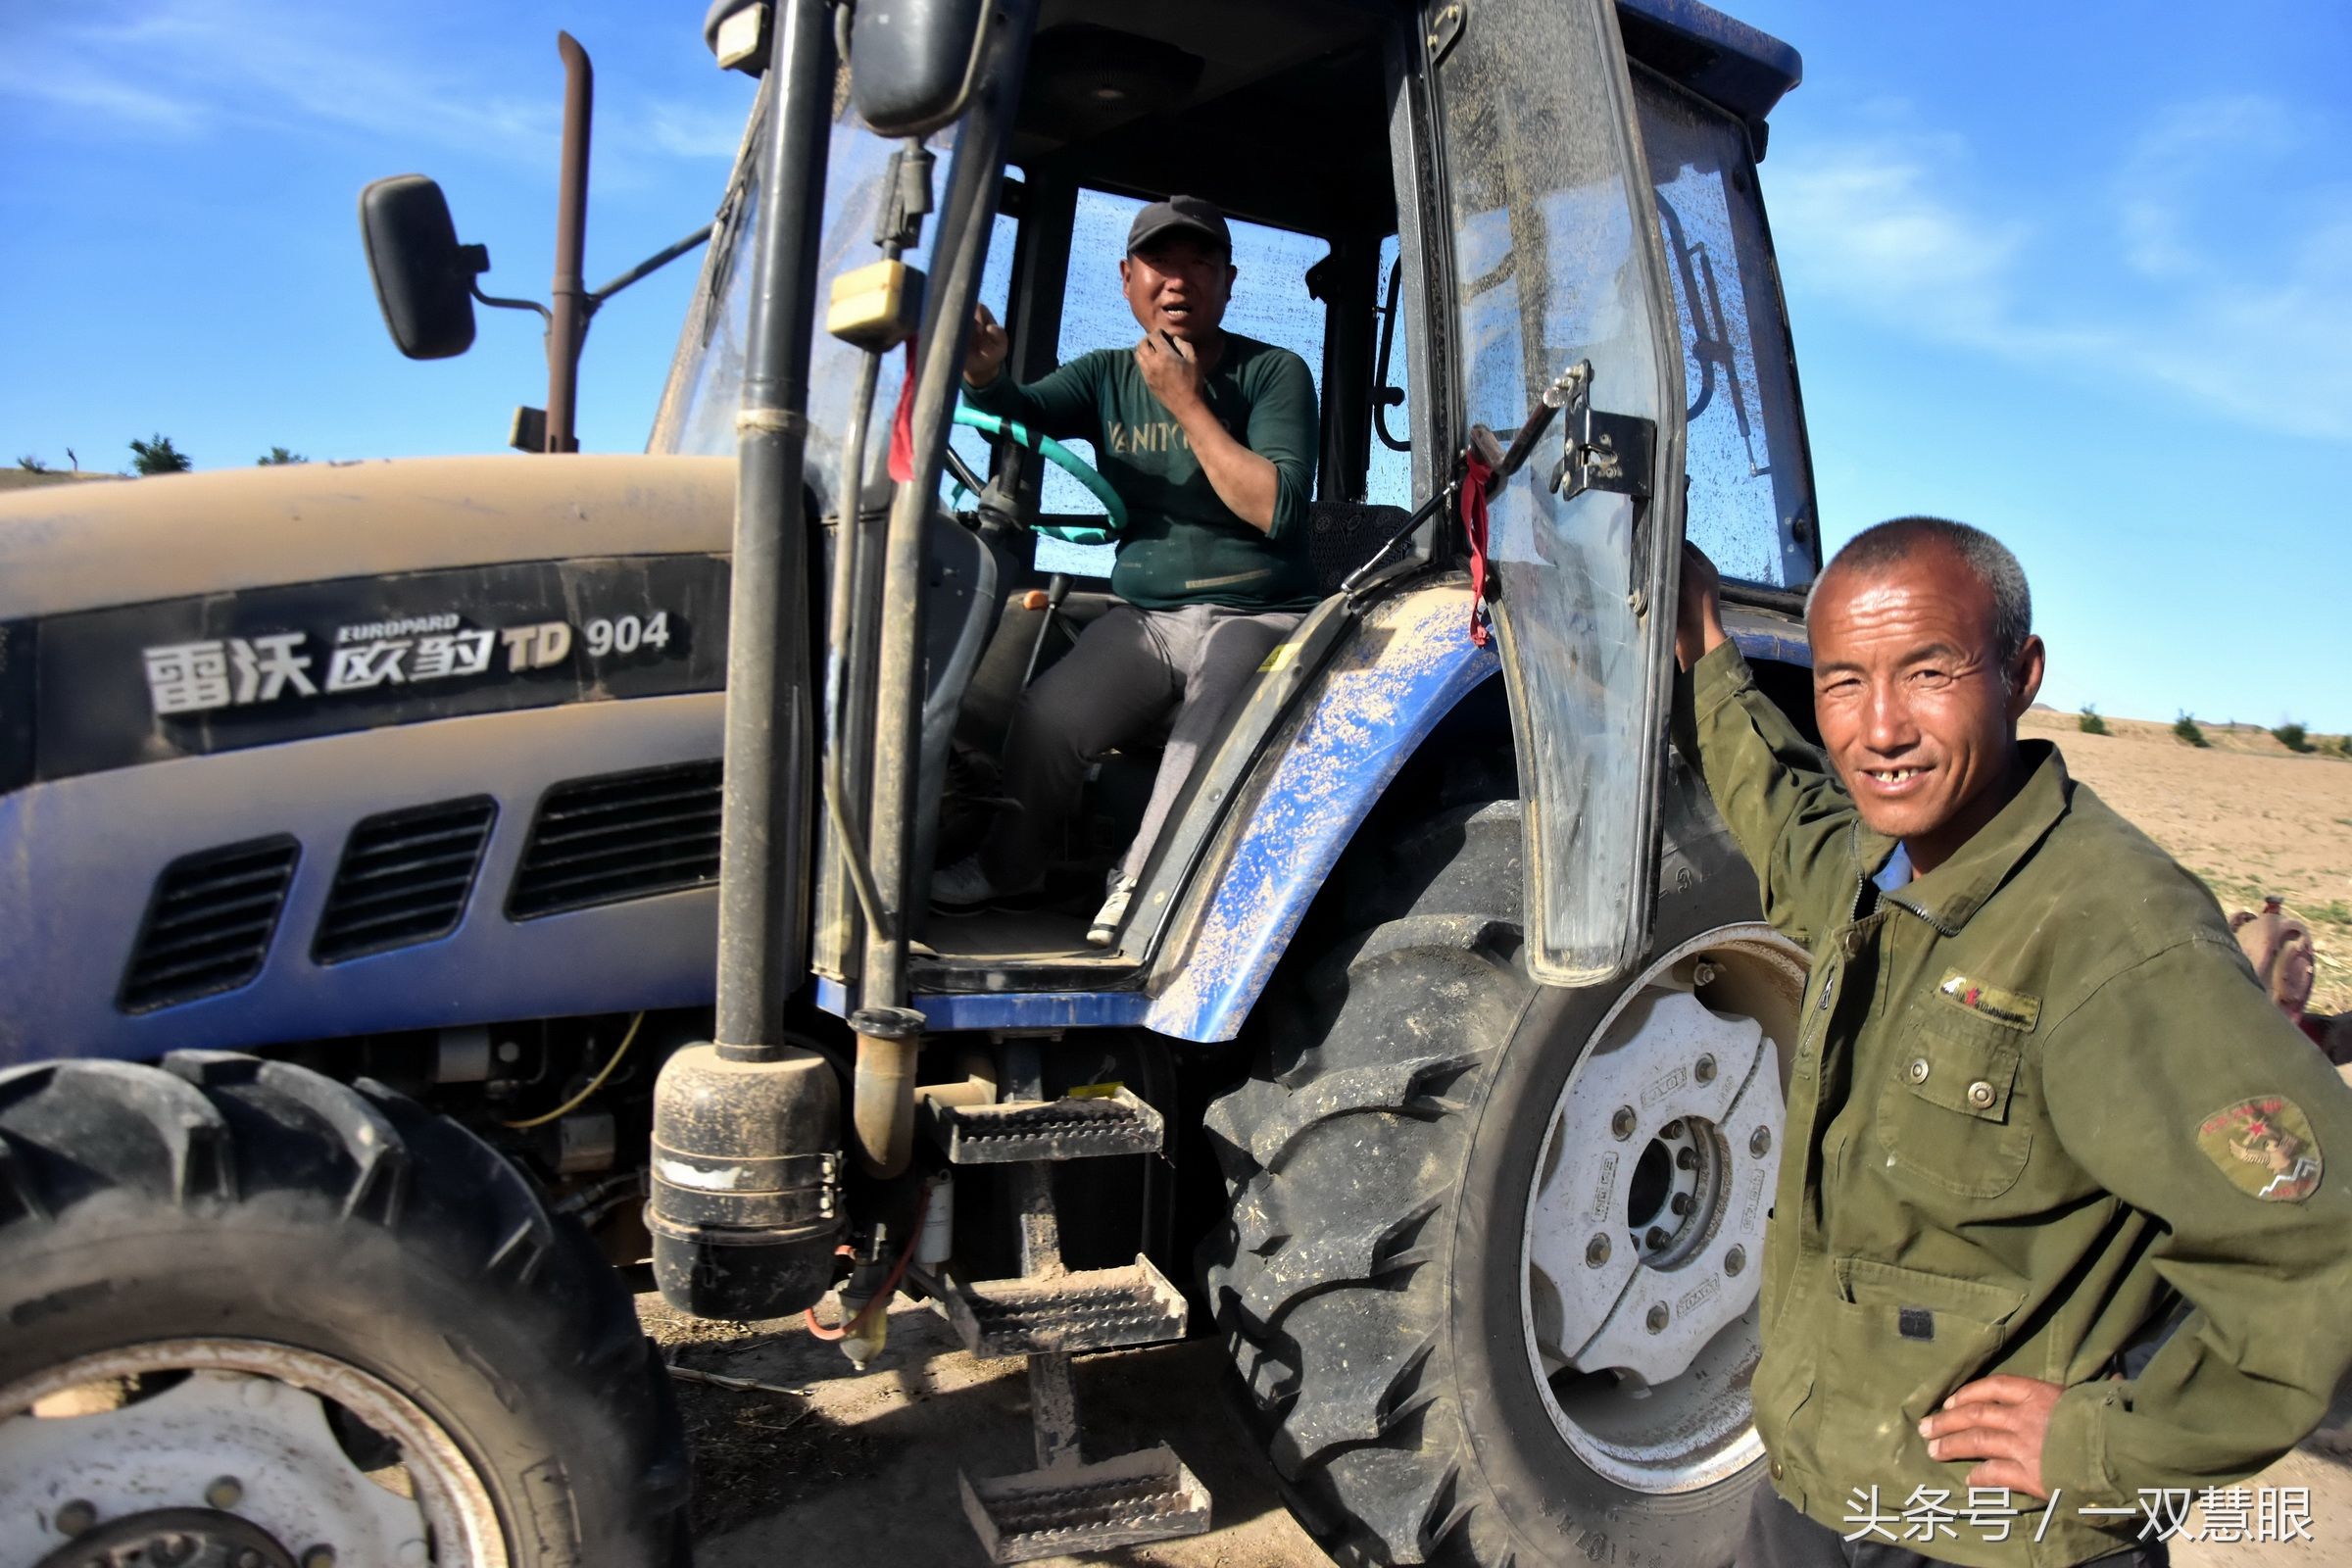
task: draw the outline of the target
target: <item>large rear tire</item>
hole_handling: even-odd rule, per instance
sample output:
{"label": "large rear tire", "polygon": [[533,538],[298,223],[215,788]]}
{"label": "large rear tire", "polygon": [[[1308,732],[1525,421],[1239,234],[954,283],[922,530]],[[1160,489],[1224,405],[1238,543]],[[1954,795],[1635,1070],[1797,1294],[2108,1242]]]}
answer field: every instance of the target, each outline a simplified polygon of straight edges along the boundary
{"label": "large rear tire", "polygon": [[1520,804],[1497,799],[1436,815],[1388,856],[1355,865],[1341,895],[1370,925],[1289,969],[1252,1080],[1213,1104],[1206,1120],[1232,1194],[1231,1224],[1205,1246],[1206,1288],[1295,1514],[1343,1564],[1643,1564],[1690,1568],[1730,1562],[1762,1465],[1745,1392],[1756,1354],[1754,1294],[1804,955],[1759,924],[1754,880],[1694,780],[1678,769],[1670,799],[1654,957],[1628,985],[1568,993],[1532,985],[1519,964]]}
{"label": "large rear tire", "polygon": [[686,1561],[687,1459],[665,1373],[638,1326],[631,1299],[576,1222],[550,1214],[514,1167],[465,1130],[371,1083],[351,1089],[300,1067],[220,1053],[175,1053],[156,1068],[91,1059],[0,1071],[0,1539],[32,1550],[157,1560],[469,1565],[473,1568],[658,1567]]}

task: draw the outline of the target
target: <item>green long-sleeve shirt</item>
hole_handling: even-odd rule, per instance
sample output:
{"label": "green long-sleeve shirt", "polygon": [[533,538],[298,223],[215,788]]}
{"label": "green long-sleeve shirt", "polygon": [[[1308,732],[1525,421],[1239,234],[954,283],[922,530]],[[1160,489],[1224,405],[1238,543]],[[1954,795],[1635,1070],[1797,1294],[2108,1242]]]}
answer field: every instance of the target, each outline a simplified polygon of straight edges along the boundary
{"label": "green long-sleeve shirt", "polygon": [[[1963,1516],[1948,1536],[1902,1544],[1957,1563],[2060,1568],[2120,1548],[2138,1534],[2140,1491],[2230,1485],[2274,1460],[2317,1425],[2352,1355],[2352,1093],[2255,984],[2211,895],[2162,851],[2068,776],[2054,746],[2027,743],[2031,778],[2003,810],[1945,863],[1887,894],[1871,884],[1895,846],[1864,828],[1849,798],[1727,644],[1702,660],[1679,695],[1681,733],[1759,878],[1770,921],[1815,955],[1788,1086],[1788,1126],[1762,1282],[1763,1357],[1752,1387],[1757,1420],[1778,1489],[1813,1518],[1850,1535],[1869,1487],[1891,1517],[1927,1488]],[[2001,1542],[1967,1521],[1969,1462],[1931,1460],[1916,1424],[1964,1382],[2005,1372],[2066,1386],[2044,1440],[2042,1480],[2059,1492],[2047,1528],[2033,1497]],[[2188,1315],[2133,1378],[2110,1376],[2181,1300]]]}
{"label": "green long-sleeve shirt", "polygon": [[1318,601],[1305,519],[1313,482],[1318,418],[1313,383],[1303,360],[1287,350],[1227,331],[1221,356],[1204,377],[1202,391],[1211,414],[1230,434],[1276,468],[1277,496],[1271,527],[1263,533],[1226,508],[1193,452],[1185,432],[1147,387],[1129,348],[1093,351],[1025,385],[1004,376],[963,393],[970,405],[1059,439],[1083,438],[1094,442],[1096,466],[1128,509],[1111,581],[1116,595],[1144,609],[1170,609],[1200,603],[1256,610],[1304,610]]}

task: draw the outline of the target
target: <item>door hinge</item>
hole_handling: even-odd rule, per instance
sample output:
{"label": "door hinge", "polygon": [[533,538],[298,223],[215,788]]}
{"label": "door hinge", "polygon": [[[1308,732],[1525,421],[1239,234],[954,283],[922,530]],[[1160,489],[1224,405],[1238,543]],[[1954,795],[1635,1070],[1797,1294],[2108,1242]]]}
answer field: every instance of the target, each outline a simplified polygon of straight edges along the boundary
{"label": "door hinge", "polygon": [[1643,499],[1651,495],[1655,422],[1636,416],[1603,413],[1591,407],[1589,376],[1573,389],[1565,414],[1562,454],[1551,469],[1548,487],[1565,501],[1591,489]]}

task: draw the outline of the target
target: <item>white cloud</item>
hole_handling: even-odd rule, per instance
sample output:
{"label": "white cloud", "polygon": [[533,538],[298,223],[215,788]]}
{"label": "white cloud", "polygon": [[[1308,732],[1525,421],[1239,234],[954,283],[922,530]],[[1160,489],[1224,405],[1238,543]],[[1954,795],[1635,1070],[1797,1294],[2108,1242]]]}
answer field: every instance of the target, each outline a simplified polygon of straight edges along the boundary
{"label": "white cloud", "polygon": [[2198,200],[2247,160],[2289,149],[2310,133],[2284,104],[2255,95],[2237,95],[2186,102],[2163,112],[2125,156],[2116,182],[2116,208],[2127,263],[2151,277],[2179,276],[2198,270],[2201,259],[2187,230]]}
{"label": "white cloud", "polygon": [[84,113],[113,123],[171,134],[183,134],[195,128],[206,119],[202,105],[129,83],[76,60],[44,60],[20,52],[0,59],[0,96],[27,99],[74,113]]}
{"label": "white cloud", "polygon": [[1867,316],[1886,329],[1966,348],[2049,373],[2157,385],[2230,419],[2317,439],[2352,440],[2352,400],[2341,396],[2342,366],[2352,362],[2352,205],[2339,190],[2313,193],[2263,187],[2262,229],[2202,210],[2212,203],[2246,199],[2241,183],[2249,160],[2311,143],[2312,129],[2283,105],[2242,97],[2178,106],[2119,156],[2112,203],[2062,207],[2011,188],[1996,202],[1970,197],[1966,151],[1946,138],[1886,136],[1809,154],[1786,147],[1767,180],[1782,263],[1792,296]]}
{"label": "white cloud", "polygon": [[731,164],[740,147],[746,124],[746,115],[740,107],[732,104],[719,108],[671,102],[653,102],[642,110],[642,143],[680,158],[724,160]]}
{"label": "white cloud", "polygon": [[[466,42],[470,23],[426,15],[270,0],[150,0],[134,10],[117,4],[61,9],[40,24],[20,27],[0,68],[0,97],[37,102],[74,119],[74,133],[186,136],[227,126],[342,127],[423,145],[460,148],[552,171],[561,135],[561,75],[552,42],[540,74],[515,81]],[[743,109],[716,111],[686,104],[632,105],[608,82],[599,106],[600,143],[611,154],[731,160],[742,132]],[[136,61],[135,86],[119,63]]]}

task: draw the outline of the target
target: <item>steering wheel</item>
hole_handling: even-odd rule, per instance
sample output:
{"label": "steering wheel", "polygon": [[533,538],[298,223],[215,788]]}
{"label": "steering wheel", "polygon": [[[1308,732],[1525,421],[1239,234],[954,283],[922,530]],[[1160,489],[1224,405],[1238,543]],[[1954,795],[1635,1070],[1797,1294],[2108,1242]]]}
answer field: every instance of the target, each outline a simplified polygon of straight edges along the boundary
{"label": "steering wheel", "polygon": [[1035,522],[1033,530],[1072,545],[1097,546],[1111,542],[1126,523],[1124,501],[1096,468],[1056,440],[1034,431],[1024,425],[961,404],[953,413],[953,423],[969,427],[994,438],[1010,441],[1039,454],[1069,474],[1105,506],[1108,527],[1097,524]]}

